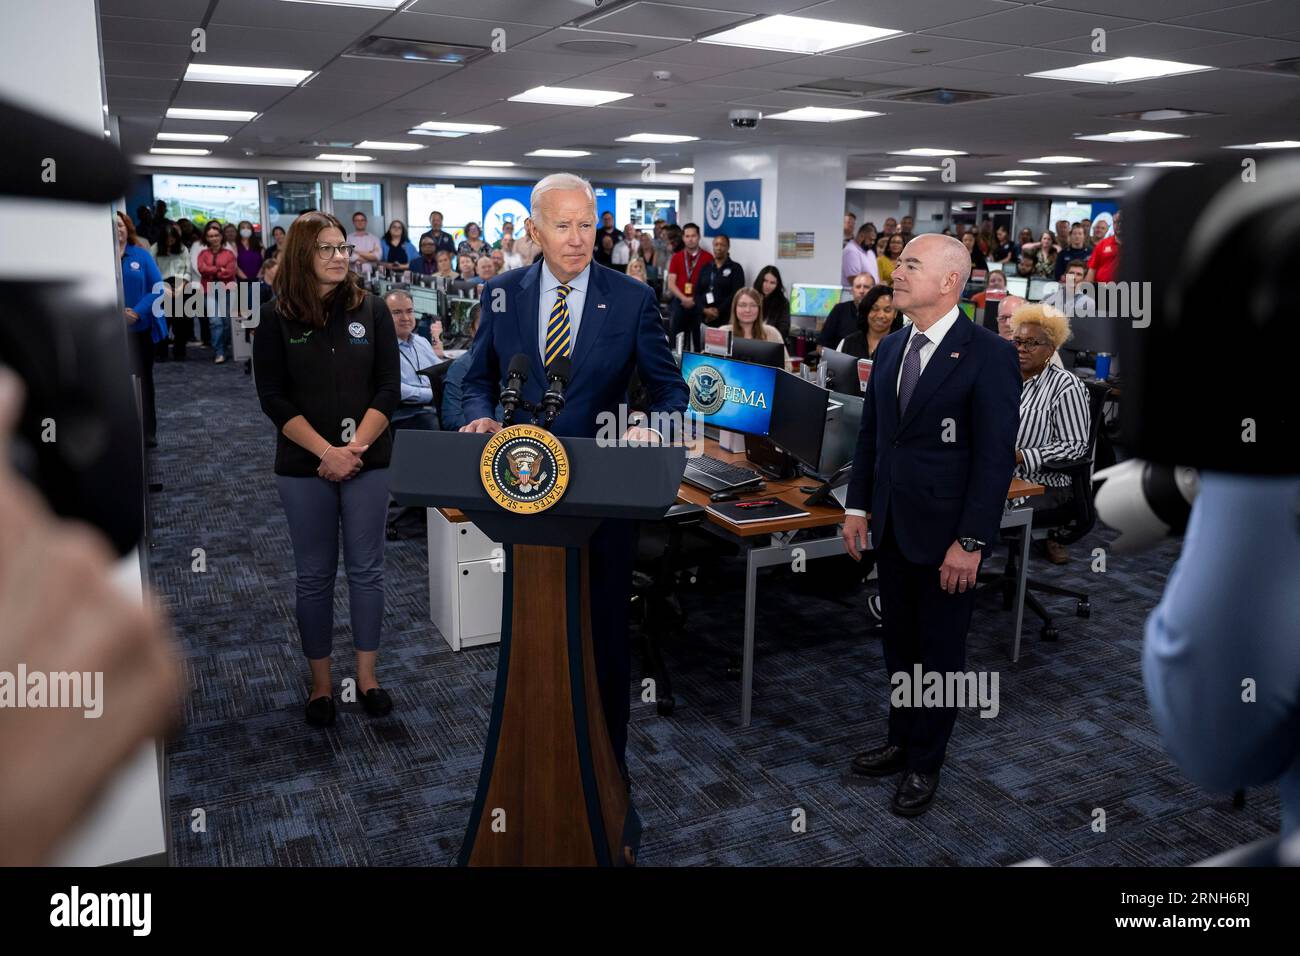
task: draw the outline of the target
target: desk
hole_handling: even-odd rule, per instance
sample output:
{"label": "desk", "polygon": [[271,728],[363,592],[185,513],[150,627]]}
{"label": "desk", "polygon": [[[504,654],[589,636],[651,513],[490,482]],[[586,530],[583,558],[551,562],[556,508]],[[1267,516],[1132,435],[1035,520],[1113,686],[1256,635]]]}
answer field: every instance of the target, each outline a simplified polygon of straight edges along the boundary
{"label": "desk", "polygon": [[[767,489],[751,496],[776,497],[809,512],[808,516],[736,526],[706,511],[706,526],[710,531],[739,544],[747,550],[741,693],[741,725],[748,726],[751,721],[757,573],[760,568],[791,564],[798,548],[806,560],[846,553],[838,528],[844,513],[837,508],[802,505],[808,494],[799,490],[800,484],[816,482],[809,479],[794,479],[787,481],[767,481]],[[1033,509],[1022,507],[1004,512],[1000,528],[1023,527],[1014,614],[1015,624],[1012,659],[1018,661]],[[1043,486],[1013,478],[1008,491],[1008,500],[1044,494]],[[705,440],[705,452],[710,456],[741,465],[747,464],[744,454],[724,451],[714,440]],[[710,493],[682,483],[677,500],[708,507]],[[798,541],[794,540],[796,532],[815,528],[829,528],[828,534]]]}

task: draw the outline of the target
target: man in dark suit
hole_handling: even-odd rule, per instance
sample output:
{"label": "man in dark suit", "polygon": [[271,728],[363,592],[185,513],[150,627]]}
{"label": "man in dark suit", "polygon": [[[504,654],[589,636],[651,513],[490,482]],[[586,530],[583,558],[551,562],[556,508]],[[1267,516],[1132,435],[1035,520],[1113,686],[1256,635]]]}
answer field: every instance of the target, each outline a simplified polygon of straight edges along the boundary
{"label": "man in dark suit", "polygon": [[[963,317],[957,307],[972,266],[965,246],[951,237],[927,233],[906,245],[893,274],[894,303],[912,322],[881,341],[867,389],[847,499],[843,535],[848,553],[858,560],[864,547],[876,549],[884,629],[884,656],[888,674],[914,680],[916,666],[943,679],[964,671],[966,638],[982,552],[995,541],[1014,468],[1021,384],[1016,351],[1009,343]],[[956,715],[954,701],[917,708],[910,692],[901,707],[892,694],[887,744],[856,756],[852,772],[875,777],[903,773],[891,807],[902,816],[923,814],[932,800]]]}
{"label": "man in dark suit", "polygon": [[[532,190],[529,232],[541,246],[542,260],[490,279],[483,288],[481,317],[463,383],[464,431],[491,433],[501,429],[494,412],[511,358],[522,353],[530,358],[530,372],[522,393],[526,401],[539,404],[546,385],[545,366],[561,354],[569,357],[573,365],[563,408],[550,430],[558,436],[596,437],[600,413],[611,413],[621,422],[620,407],[628,402],[628,385],[635,370],[649,399],[648,411],[685,414],[689,393],[672,355],[652,290],[642,282],[592,261],[596,226],[595,197],[589,182],[563,172],[543,178]],[[631,672],[627,619],[635,544],[633,522],[607,519],[590,540],[590,564],[594,655],[603,708],[615,754],[624,773]],[[630,440],[653,441],[663,436],[633,425],[624,436]]]}

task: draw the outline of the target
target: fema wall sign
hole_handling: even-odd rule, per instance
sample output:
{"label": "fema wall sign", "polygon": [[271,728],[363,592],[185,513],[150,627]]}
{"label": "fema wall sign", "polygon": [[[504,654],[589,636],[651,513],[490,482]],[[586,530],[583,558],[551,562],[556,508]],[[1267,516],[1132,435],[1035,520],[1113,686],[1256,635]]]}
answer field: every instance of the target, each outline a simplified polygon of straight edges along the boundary
{"label": "fema wall sign", "polygon": [[502,429],[491,436],[484,449],[480,462],[480,475],[485,489],[494,502],[504,509],[519,514],[535,514],[547,510],[559,501],[567,489],[570,474],[567,455],[562,445],[550,432],[532,425],[521,424]]}
{"label": "fema wall sign", "polygon": [[759,179],[710,181],[704,182],[704,236],[710,236],[725,232],[731,239],[760,239],[761,187],[763,182]]}

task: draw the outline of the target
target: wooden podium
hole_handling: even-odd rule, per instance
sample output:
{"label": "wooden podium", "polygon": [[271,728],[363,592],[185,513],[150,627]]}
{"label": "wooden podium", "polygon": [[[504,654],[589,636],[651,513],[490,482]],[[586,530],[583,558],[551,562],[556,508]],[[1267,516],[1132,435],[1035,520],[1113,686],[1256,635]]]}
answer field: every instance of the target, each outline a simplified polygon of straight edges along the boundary
{"label": "wooden podium", "polygon": [[533,426],[515,426],[494,435],[398,430],[390,470],[391,492],[399,504],[459,509],[491,538],[505,546],[501,639],[495,692],[480,778],[459,862],[471,866],[618,866],[634,864],[641,826],[617,766],[601,706],[593,655],[587,542],[604,519],[655,519],[674,503],[685,464],[685,448],[599,446],[594,439],[555,438]]}

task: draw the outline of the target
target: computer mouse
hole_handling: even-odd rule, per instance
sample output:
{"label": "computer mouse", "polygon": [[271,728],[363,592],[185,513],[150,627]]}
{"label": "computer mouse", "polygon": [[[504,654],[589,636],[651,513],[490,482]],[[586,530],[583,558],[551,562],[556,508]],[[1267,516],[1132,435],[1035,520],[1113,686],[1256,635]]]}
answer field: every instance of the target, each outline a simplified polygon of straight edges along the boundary
{"label": "computer mouse", "polygon": [[733,491],[727,490],[721,490],[710,495],[710,501],[716,503],[720,502],[733,501],[738,499],[738,495]]}

